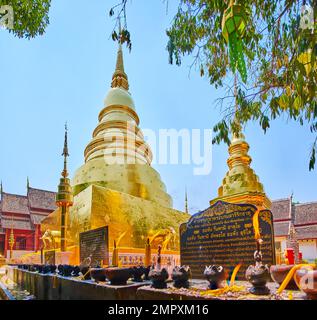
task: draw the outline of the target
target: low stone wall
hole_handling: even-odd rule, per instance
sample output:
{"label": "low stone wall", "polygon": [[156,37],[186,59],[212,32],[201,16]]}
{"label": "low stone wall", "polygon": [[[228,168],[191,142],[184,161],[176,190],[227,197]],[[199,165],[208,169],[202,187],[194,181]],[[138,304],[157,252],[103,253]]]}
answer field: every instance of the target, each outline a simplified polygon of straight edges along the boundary
{"label": "low stone wall", "polygon": [[16,267],[8,267],[7,276],[24,290],[26,290],[36,297],[37,300],[136,300],[136,292],[139,287],[149,285],[149,282],[136,283],[128,282],[128,284],[123,286],[114,286],[103,283],[96,283],[93,281],[84,281],[73,278],[57,276],[50,274],[46,275],[19,269]]}

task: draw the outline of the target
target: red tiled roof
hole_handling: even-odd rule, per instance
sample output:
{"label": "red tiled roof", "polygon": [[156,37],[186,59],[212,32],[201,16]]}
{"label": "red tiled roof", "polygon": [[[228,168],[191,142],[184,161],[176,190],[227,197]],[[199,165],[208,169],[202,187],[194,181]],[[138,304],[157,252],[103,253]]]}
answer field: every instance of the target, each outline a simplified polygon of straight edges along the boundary
{"label": "red tiled roof", "polygon": [[273,219],[274,221],[278,220],[291,219],[290,205],[290,201],[292,201],[288,198],[289,199],[283,199],[272,201],[272,205],[271,210],[273,215]]}
{"label": "red tiled roof", "polygon": [[13,221],[11,218],[2,216],[1,223],[2,223],[2,227],[6,229],[11,229],[11,228],[15,229],[24,230],[32,230],[30,219],[19,219],[15,218]]}
{"label": "red tiled roof", "polygon": [[32,214],[31,212],[31,220],[34,225],[36,224],[40,224],[42,221],[43,220],[48,216],[48,214],[46,215],[42,215]]}
{"label": "red tiled roof", "polygon": [[286,221],[287,222],[275,222],[273,223],[274,227],[274,235],[275,237],[280,236],[287,236],[289,232],[290,222]]}
{"label": "red tiled roof", "polygon": [[301,240],[306,239],[317,239],[317,224],[315,225],[314,225],[298,227],[294,228],[296,229],[296,233],[297,239]]}
{"label": "red tiled roof", "polygon": [[2,212],[15,213],[25,214],[29,215],[28,202],[28,200],[26,196],[17,195],[5,193],[2,193],[1,210]]}
{"label": "red tiled roof", "polygon": [[41,209],[52,211],[56,210],[55,197],[56,193],[54,192],[43,190],[31,188],[29,188],[28,191],[28,195],[30,208]]}
{"label": "red tiled roof", "polygon": [[309,203],[299,204],[295,205],[295,225],[298,225],[316,223],[317,225],[317,202],[313,202]]}

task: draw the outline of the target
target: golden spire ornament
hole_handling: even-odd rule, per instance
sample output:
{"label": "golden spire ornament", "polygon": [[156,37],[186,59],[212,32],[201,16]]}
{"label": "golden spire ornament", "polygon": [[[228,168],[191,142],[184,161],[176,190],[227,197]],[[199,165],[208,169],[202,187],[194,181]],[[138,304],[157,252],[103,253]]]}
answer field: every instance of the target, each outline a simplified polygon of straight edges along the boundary
{"label": "golden spire ornament", "polygon": [[111,88],[120,87],[126,90],[129,90],[129,86],[127,74],[125,73],[124,68],[123,56],[122,47],[122,37],[121,32],[122,34],[120,19],[119,22],[119,29],[118,46],[117,59],[116,64],[115,71],[112,77]]}
{"label": "golden spire ornament", "polygon": [[188,201],[187,192],[187,188],[185,188],[185,213],[189,213],[188,208]]}
{"label": "golden spire ornament", "polygon": [[64,165],[63,170],[61,174],[63,178],[60,178],[60,183],[58,187],[58,191],[56,195],[56,204],[61,210],[61,251],[65,253],[67,246],[66,240],[67,216],[69,212],[69,207],[73,205],[73,196],[72,189],[70,184],[70,180],[68,177],[67,162],[67,158],[69,155],[68,151],[67,124],[65,124],[65,131],[64,146],[62,156],[64,156]]}

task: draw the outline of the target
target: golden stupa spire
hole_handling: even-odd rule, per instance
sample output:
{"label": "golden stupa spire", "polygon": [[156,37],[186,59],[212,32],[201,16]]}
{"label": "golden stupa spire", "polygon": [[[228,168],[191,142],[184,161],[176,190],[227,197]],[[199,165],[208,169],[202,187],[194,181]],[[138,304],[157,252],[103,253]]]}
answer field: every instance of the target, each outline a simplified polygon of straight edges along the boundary
{"label": "golden stupa spire", "polygon": [[[252,159],[248,153],[249,149],[249,145],[246,141],[236,114],[234,120],[238,128],[238,132],[233,132],[231,143],[228,149],[229,155],[227,162],[229,169],[224,178],[221,185],[218,190],[218,197],[209,203],[212,204],[219,200],[236,203],[250,203],[262,208],[270,208],[271,202],[266,195],[263,186],[260,182],[258,177],[250,166]],[[238,108],[237,89],[237,78],[235,77],[234,91],[235,99],[235,105],[236,113]]]}
{"label": "golden stupa spire", "polygon": [[65,123],[65,131],[64,142],[64,146],[62,156],[64,156],[64,167],[62,173],[62,175],[65,179],[68,175],[67,166],[67,157],[69,156],[68,147],[68,140],[67,131],[68,133],[67,123]]}
{"label": "golden stupa spire", "polygon": [[58,191],[56,195],[56,205],[61,208],[61,250],[62,252],[66,251],[67,247],[66,238],[66,228],[67,224],[66,220],[68,215],[69,207],[73,205],[73,197],[72,188],[70,184],[70,179],[68,178],[67,161],[67,157],[69,156],[68,149],[68,142],[67,133],[68,131],[67,126],[67,122],[65,125],[65,129],[64,146],[62,155],[64,158],[64,165],[62,173],[61,172],[62,177],[58,186]]}
{"label": "golden stupa spire", "polygon": [[122,34],[120,19],[119,22],[119,29],[118,46],[117,59],[116,63],[115,72],[113,73],[111,86],[112,88],[119,87],[120,87],[126,90],[129,90],[129,86],[127,74],[125,73],[124,68],[123,56],[122,47],[122,37],[121,32]]}
{"label": "golden stupa spire", "polygon": [[188,208],[188,203],[187,190],[187,186],[185,189],[185,213],[189,213]]}

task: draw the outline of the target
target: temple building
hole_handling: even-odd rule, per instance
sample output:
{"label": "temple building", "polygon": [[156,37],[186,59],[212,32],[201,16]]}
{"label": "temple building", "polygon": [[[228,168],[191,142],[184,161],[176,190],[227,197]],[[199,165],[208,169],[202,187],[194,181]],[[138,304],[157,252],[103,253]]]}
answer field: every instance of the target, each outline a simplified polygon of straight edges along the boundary
{"label": "temple building", "polygon": [[41,236],[40,225],[43,219],[56,209],[55,200],[55,193],[48,191],[39,189],[31,188],[28,182],[27,187],[27,195],[19,195],[7,193],[1,188],[0,215],[0,255],[9,258],[10,256],[10,238],[14,240],[12,251],[12,258],[15,259],[23,255],[40,250],[41,246]]}
{"label": "temple building", "polygon": [[297,241],[299,248],[298,248],[301,253],[304,260],[313,261],[317,258],[317,202],[301,203],[294,203],[291,196],[290,198],[282,199],[273,201],[271,210],[274,218],[274,222],[275,244],[277,253],[277,257],[282,263],[284,259],[284,253],[288,245],[289,240],[292,233],[292,227],[295,232],[294,236]]}
{"label": "temple building", "polygon": [[[111,87],[104,101],[104,105],[99,114],[99,122],[93,133],[92,138],[86,147],[84,153],[85,162],[75,173],[71,182],[74,198],[73,205],[69,210],[69,215],[67,221],[67,239],[68,249],[73,251],[71,263],[79,263],[78,251],[79,239],[79,233],[108,225],[110,253],[115,240],[120,252],[119,256],[123,265],[126,260],[140,262],[144,253],[144,248],[148,238],[153,249],[162,244],[163,254],[170,254],[173,259],[179,255],[179,225],[188,220],[190,214],[172,209],[172,198],[167,192],[158,172],[151,166],[152,154],[150,147],[145,141],[139,125],[139,119],[133,99],[129,91],[129,84],[127,75],[124,69],[122,48],[120,43],[118,51],[116,65],[112,78]],[[42,222],[42,232],[49,230],[60,231],[60,210],[58,209]]]}

